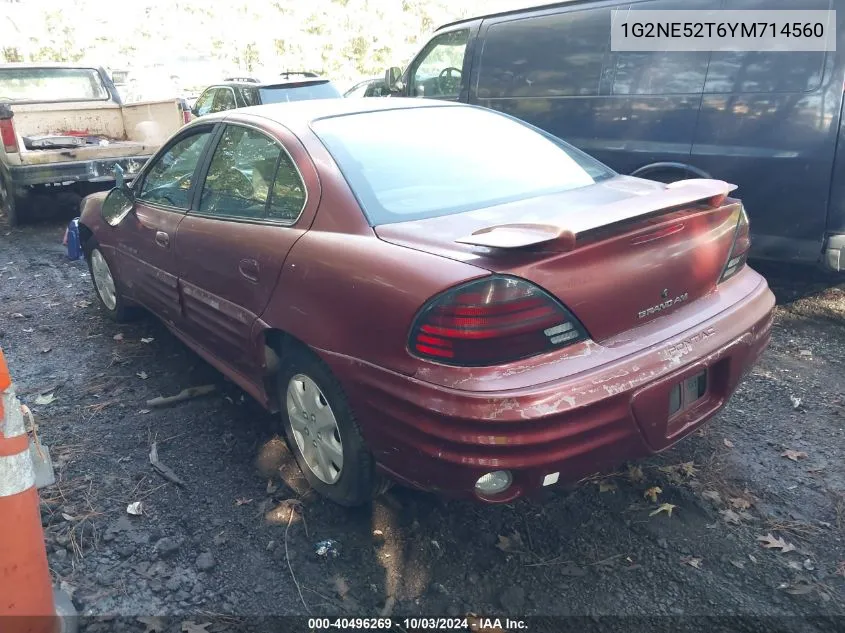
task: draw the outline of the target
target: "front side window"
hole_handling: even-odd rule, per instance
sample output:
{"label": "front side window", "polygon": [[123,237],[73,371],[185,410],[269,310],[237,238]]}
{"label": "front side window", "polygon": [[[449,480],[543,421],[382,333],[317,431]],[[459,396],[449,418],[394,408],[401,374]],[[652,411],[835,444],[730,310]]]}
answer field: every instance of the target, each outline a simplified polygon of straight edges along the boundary
{"label": "front side window", "polygon": [[[388,110],[320,119],[311,124],[314,131],[331,153],[357,197],[371,225],[415,220],[452,214],[582,187],[613,176],[613,171],[559,139],[543,134],[516,120],[489,110],[462,105]],[[522,215],[517,221],[531,221]]]}
{"label": "front side window", "polygon": [[460,92],[462,72],[465,54],[469,36],[469,30],[460,30],[438,36],[431,40],[411,70],[410,95],[415,97],[446,98],[457,98]]}
{"label": "front side window", "polygon": [[261,219],[265,217],[267,202],[273,183],[281,151],[280,146],[264,134],[251,128],[229,125],[225,130],[214,153],[203,188],[200,203],[200,212],[207,215],[236,218]]}
{"label": "front side window", "polygon": [[159,156],[144,177],[138,197],[142,201],[173,207],[179,209],[189,209],[195,172],[200,158],[211,134],[211,128],[192,134],[177,141],[166,152]]}

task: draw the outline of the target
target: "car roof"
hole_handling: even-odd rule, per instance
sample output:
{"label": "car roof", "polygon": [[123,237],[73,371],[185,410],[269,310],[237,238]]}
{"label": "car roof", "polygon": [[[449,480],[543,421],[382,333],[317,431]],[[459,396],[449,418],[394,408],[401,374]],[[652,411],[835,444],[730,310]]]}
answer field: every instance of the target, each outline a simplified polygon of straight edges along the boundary
{"label": "car roof", "polygon": [[282,78],[271,82],[245,81],[224,81],[213,84],[208,87],[240,87],[263,88],[278,88],[325,84],[330,83],[330,79],[313,77],[298,79],[286,79]]}
{"label": "car roof", "polygon": [[597,0],[559,0],[555,2],[539,2],[535,5],[506,10],[484,14],[474,16],[465,18],[441,25],[434,31],[436,32],[454,26],[470,23],[474,21],[494,17],[513,15],[535,10],[540,9],[548,9],[571,5],[577,3],[586,4]]}
{"label": "car roof", "polygon": [[195,120],[199,122],[208,122],[230,118],[235,120],[240,116],[260,117],[284,125],[307,126],[314,121],[325,118],[382,111],[417,108],[446,107],[474,107],[454,102],[391,97],[383,99],[351,99],[337,98],[310,100],[254,106],[224,111],[206,115]]}
{"label": "car roof", "polygon": [[45,62],[41,63],[19,62],[13,62],[9,63],[4,63],[0,64],[0,69],[44,69],[57,68],[95,70],[101,70],[101,66],[93,64],[58,62]]}

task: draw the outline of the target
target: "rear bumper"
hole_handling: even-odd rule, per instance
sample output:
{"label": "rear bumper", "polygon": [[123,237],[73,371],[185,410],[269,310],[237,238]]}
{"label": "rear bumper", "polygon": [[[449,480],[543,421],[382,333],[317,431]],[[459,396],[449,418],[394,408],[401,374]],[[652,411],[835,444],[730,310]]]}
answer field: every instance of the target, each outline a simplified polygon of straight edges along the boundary
{"label": "rear bumper", "polygon": [[31,165],[10,166],[9,169],[13,184],[17,186],[24,186],[44,184],[59,184],[75,182],[105,182],[114,181],[113,171],[114,165],[120,165],[124,172],[127,180],[131,180],[138,173],[150,156],[139,156],[112,158]]}
{"label": "rear bumper", "polygon": [[[573,482],[583,477],[661,451],[686,436],[721,409],[743,377],[769,344],[775,300],[764,279],[760,278],[752,292],[717,315],[680,334],[628,356],[561,379],[528,388],[503,391],[470,392],[447,388],[405,376],[353,359],[322,351],[321,355],[342,383],[367,441],[381,469],[413,487],[460,497],[475,497],[474,484],[481,475],[494,470],[511,470],[514,482],[503,495],[482,500],[502,503],[555,483]],[[669,392],[677,383],[706,369],[709,377],[706,395],[681,414],[669,419]]]}
{"label": "rear bumper", "polygon": [[845,235],[841,234],[834,234],[828,236],[824,254],[823,263],[824,267],[831,271],[838,272],[845,271]]}

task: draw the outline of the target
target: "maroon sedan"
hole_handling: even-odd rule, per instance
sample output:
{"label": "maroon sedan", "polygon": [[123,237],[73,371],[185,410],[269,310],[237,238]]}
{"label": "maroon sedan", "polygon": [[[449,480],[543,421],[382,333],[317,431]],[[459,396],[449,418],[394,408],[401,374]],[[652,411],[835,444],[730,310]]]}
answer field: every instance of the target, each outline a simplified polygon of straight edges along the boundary
{"label": "maroon sedan", "polygon": [[366,502],[388,477],[420,489],[499,503],[663,450],[718,412],[769,342],[774,299],[764,279],[745,264],[749,223],[741,202],[728,196],[734,187],[718,180],[689,180],[668,185],[619,175],[558,139],[503,114],[464,105],[391,99],[341,100],[263,106],[203,117],[179,130],[148,163],[133,184],[85,199],[80,228],[97,293],[106,312],[120,320],[139,305],[159,316],[179,338],[281,418],[281,427],[307,479],[323,495],[347,506]]}

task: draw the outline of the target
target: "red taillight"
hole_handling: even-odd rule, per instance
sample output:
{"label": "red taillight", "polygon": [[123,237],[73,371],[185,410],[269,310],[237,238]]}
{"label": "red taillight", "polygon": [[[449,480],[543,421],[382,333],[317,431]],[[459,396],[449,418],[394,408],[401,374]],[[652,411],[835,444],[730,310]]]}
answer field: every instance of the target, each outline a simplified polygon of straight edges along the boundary
{"label": "red taillight", "polygon": [[0,139],[2,142],[4,149],[7,153],[12,153],[18,151],[17,141],[12,119],[9,118],[0,120]]}
{"label": "red taillight", "polygon": [[733,245],[731,250],[723,272],[720,279],[720,283],[732,277],[743,268],[747,260],[749,250],[751,244],[749,219],[745,210],[744,206],[740,206],[739,216],[736,228]]}
{"label": "red taillight", "polygon": [[420,312],[411,330],[409,347],[415,355],[448,364],[463,366],[478,366],[499,364],[524,358],[562,347],[586,338],[586,331],[572,314],[551,296],[538,287],[524,280],[497,276],[471,282],[448,291],[430,301]]}
{"label": "red taillight", "polygon": [[183,110],[183,123],[185,124],[190,123],[192,119],[192,115],[190,111],[191,110]]}

